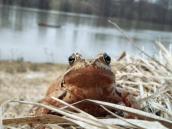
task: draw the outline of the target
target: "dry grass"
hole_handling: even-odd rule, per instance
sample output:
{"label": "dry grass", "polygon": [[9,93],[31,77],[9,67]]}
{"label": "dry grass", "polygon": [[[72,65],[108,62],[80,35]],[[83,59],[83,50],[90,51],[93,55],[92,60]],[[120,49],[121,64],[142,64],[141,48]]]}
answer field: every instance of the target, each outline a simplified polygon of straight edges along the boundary
{"label": "dry grass", "polygon": [[62,69],[63,71],[66,67],[67,66],[63,64],[59,64],[45,63],[37,63],[25,62],[21,60],[17,60],[19,61],[0,61],[0,71],[2,72],[6,72],[11,74],[18,73],[25,73],[30,71],[35,72],[40,72],[38,71],[46,72],[51,71],[51,72],[60,70]]}
{"label": "dry grass", "polygon": [[[171,90],[172,80],[172,54],[166,50],[162,44],[156,43],[161,52],[161,58],[157,56],[157,59],[144,59],[140,57],[136,59],[128,56],[129,55],[123,56],[117,61],[112,61],[112,68],[116,75],[116,82],[118,87],[122,87],[130,91],[138,94],[136,101],[141,105],[142,109],[138,110],[131,108],[127,108],[127,107],[110,103],[92,100],[83,100],[86,101],[90,101],[101,106],[112,116],[99,119],[76,108],[75,107],[55,98],[52,98],[60,102],[78,112],[77,113],[70,111],[65,108],[54,108],[50,106],[37,103],[34,103],[43,96],[47,86],[40,86],[42,88],[38,88],[41,84],[48,85],[49,82],[54,79],[55,73],[53,73],[53,69],[51,72],[43,72],[47,74],[39,78],[29,80],[25,77],[29,73],[27,69],[27,74],[20,73],[20,74],[13,73],[13,74],[6,73],[3,77],[8,78],[15,75],[20,81],[16,84],[20,84],[20,87],[15,87],[18,88],[16,93],[14,88],[14,94],[21,93],[19,96],[23,95],[25,100],[30,102],[22,101],[17,101],[20,99],[15,99],[15,101],[12,101],[4,106],[0,106],[3,107],[3,115],[1,115],[1,120],[2,118],[22,117],[17,119],[4,119],[2,123],[7,127],[15,129],[18,128],[29,128],[25,123],[44,123],[48,124],[51,128],[83,128],[87,129],[94,128],[123,129],[130,128],[153,129],[161,129],[172,128],[172,94]],[[44,107],[57,112],[63,116],[43,116],[38,118],[32,117],[24,117],[25,114],[26,116],[31,105],[35,105]],[[117,115],[110,111],[109,112],[109,108],[113,108],[136,116],[142,120],[127,119]],[[5,90],[4,89],[5,87],[16,83],[14,80],[7,79],[7,81],[1,78],[1,82],[0,88],[4,90],[1,94],[1,99],[8,93],[12,86]],[[8,94],[8,100],[15,97]],[[40,96],[38,96],[38,92],[42,92]],[[10,112],[15,116],[9,116]],[[49,78],[44,79],[48,74]],[[16,122],[18,126],[13,126]],[[24,82],[26,86],[22,86]],[[10,122],[13,125],[9,126]],[[158,59],[158,62],[154,61]],[[39,72],[35,72],[39,74],[41,70]],[[19,123],[23,124],[25,125],[20,125]],[[21,105],[24,103],[26,105]]]}
{"label": "dry grass", "polygon": [[[47,86],[54,80],[62,73],[63,73],[66,67],[65,65],[48,64],[35,64],[27,62],[11,61],[1,61],[0,64],[0,103],[1,105],[8,100],[14,100],[12,99],[34,101],[38,101],[44,97],[47,89]],[[11,118],[27,116],[31,107],[31,106],[19,104],[8,104],[3,106],[3,118]],[[20,72],[16,69],[20,69],[20,68],[21,63],[23,65],[26,70],[25,72]],[[19,125],[21,126],[16,126],[12,127],[12,126],[9,128],[29,128],[29,127],[25,125],[23,126]],[[37,71],[33,70],[35,66],[36,65],[36,67],[39,67]],[[10,70],[14,72],[10,72],[9,73],[8,68],[12,68]],[[5,127],[8,128],[8,126]],[[1,109],[0,112],[2,111]]]}

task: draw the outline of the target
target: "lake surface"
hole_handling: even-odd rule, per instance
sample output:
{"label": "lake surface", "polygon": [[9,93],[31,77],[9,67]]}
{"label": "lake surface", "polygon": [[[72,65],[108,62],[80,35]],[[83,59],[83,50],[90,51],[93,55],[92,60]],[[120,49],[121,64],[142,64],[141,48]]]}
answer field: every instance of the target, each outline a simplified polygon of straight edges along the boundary
{"label": "lake surface", "polygon": [[[22,8],[14,7],[0,6],[0,60],[17,60],[22,58],[26,61],[39,62],[47,62],[66,63],[69,55],[74,52],[80,52],[86,57],[90,58],[96,56],[96,54],[101,52],[105,52],[109,53],[112,57],[117,58],[124,50],[131,55],[140,56],[140,52],[130,43],[128,41],[123,34],[107,21],[108,19],[104,18],[100,18],[95,16],[83,15],[69,13],[50,11],[48,12],[35,9]],[[172,35],[171,28],[168,26],[139,22],[122,20],[117,19],[113,19],[125,32],[128,35],[133,39],[135,45],[142,49],[147,53],[153,56],[159,51],[154,44],[155,41],[158,40],[162,41],[167,47],[171,46],[172,40]],[[56,25],[61,27],[56,28],[52,27],[47,27],[39,26],[38,23],[46,23],[50,25]]]}

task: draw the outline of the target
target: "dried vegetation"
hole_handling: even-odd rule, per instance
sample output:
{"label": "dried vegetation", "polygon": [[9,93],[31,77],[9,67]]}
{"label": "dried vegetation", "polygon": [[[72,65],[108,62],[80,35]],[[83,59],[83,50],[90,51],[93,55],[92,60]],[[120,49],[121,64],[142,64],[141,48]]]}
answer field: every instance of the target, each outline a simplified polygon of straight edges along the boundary
{"label": "dried vegetation", "polygon": [[[56,98],[52,98],[60,102],[78,112],[78,113],[70,111],[65,108],[61,108],[61,109],[33,102],[15,100],[11,100],[1,104],[1,120],[0,127],[4,126],[7,128],[14,128],[12,129],[21,128],[31,128],[26,124],[31,123],[43,123],[53,129],[58,128],[77,128],[94,129],[98,128],[109,129],[125,129],[129,128],[154,129],[163,129],[172,128],[172,65],[172,54],[160,43],[156,43],[161,52],[161,57],[153,58],[149,59],[141,58],[134,58],[130,57],[126,54],[122,54],[118,61],[112,61],[112,68],[116,74],[116,82],[118,87],[123,87],[132,92],[138,94],[136,98],[137,102],[141,105],[142,109],[140,110],[130,108],[120,105],[104,102],[93,100],[84,100],[79,103],[86,101],[90,101],[100,106],[109,113],[109,116],[104,118],[97,118],[78,109],[74,107],[74,104],[70,105]],[[58,116],[51,116],[51,115],[31,117],[32,116],[17,116],[21,118],[4,118],[4,112],[8,115],[8,110],[4,109],[10,107],[11,105],[16,108],[18,107],[15,105],[20,105],[24,103],[26,107],[31,108],[27,105],[32,105],[41,106],[57,112],[62,115]],[[119,116],[113,112],[109,110],[111,108],[125,112],[126,112],[135,116],[140,119],[129,119]]]}

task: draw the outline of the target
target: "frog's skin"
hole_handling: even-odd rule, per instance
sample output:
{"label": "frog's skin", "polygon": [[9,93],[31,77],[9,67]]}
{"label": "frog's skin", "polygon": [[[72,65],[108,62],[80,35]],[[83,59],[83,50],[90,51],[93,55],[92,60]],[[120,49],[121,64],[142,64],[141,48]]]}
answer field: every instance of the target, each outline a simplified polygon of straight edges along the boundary
{"label": "frog's skin", "polygon": [[[71,104],[85,99],[91,99],[109,102],[118,104],[122,104],[127,106],[132,107],[133,100],[130,101],[131,96],[130,95],[126,90],[120,89],[115,86],[115,75],[112,71],[110,65],[111,60],[110,56],[105,53],[100,54],[94,59],[88,60],[84,58],[78,53],[73,53],[69,58],[69,67],[66,72],[62,75],[51,85],[50,86],[47,92],[46,96],[41,102],[41,103],[55,106],[56,107],[63,107],[64,105],[52,99],[51,97],[55,97],[60,99],[66,102]],[[95,116],[102,116],[108,113],[103,109],[101,107],[89,102],[83,102],[81,103],[75,105],[75,106]],[[49,110],[43,108],[39,108],[35,110],[35,114],[38,115],[47,114],[51,114],[53,113]]]}

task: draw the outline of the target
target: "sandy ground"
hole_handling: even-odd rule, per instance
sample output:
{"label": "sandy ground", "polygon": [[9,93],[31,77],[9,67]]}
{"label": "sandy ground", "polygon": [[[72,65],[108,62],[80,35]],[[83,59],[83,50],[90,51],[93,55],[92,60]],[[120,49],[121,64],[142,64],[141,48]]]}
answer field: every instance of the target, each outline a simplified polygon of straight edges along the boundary
{"label": "sandy ground", "polygon": [[[1,105],[9,100],[20,100],[20,99],[29,101],[36,102],[43,98],[49,85],[67,68],[63,65],[49,64],[35,64],[23,62],[0,62],[0,103]],[[26,105],[15,103],[11,103],[3,106],[3,117],[8,118],[27,116],[31,107],[30,105]]]}

